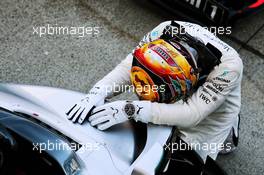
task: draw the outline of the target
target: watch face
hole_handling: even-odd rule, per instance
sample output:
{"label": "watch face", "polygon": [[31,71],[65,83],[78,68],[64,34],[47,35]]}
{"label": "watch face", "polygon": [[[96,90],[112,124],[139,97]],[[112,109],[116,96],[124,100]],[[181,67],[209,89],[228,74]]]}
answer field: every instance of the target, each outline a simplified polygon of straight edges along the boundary
{"label": "watch face", "polygon": [[124,110],[127,115],[130,116],[134,115],[135,111],[135,106],[133,104],[129,103],[125,105]]}

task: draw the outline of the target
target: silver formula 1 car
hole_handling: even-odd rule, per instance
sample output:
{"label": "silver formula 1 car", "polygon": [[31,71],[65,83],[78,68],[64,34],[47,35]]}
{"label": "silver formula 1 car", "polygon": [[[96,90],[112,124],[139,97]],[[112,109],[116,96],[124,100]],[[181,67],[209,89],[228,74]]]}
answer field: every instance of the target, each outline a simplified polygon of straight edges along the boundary
{"label": "silver formula 1 car", "polygon": [[164,7],[168,10],[174,13],[187,19],[191,19],[194,22],[205,24],[214,25],[226,26],[227,25],[232,25],[239,19],[244,17],[258,12],[263,10],[264,6],[264,0],[151,0]]}
{"label": "silver formula 1 car", "polygon": [[[164,145],[172,138],[174,129],[171,127],[147,125],[141,123],[129,122],[119,125],[103,132],[91,127],[87,121],[84,125],[74,124],[66,118],[65,113],[72,103],[82,98],[84,94],[67,90],[47,87],[20,85],[0,84],[0,174],[26,175],[44,174],[55,175],[102,175],[139,174],[143,175],[166,174],[171,174],[171,172],[166,172],[166,166],[169,161]],[[213,160],[208,159],[205,165],[201,162],[195,163],[186,158],[185,164],[195,165],[204,170],[203,174],[213,175],[224,174]],[[181,160],[178,165],[183,162],[185,162]]]}

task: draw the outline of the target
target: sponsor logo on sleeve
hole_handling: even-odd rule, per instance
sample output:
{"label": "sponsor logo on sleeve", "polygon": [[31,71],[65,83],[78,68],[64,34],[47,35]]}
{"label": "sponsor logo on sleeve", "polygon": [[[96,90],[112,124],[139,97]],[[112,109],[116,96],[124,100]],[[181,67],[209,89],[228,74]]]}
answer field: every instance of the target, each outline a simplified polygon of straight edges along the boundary
{"label": "sponsor logo on sleeve", "polygon": [[211,103],[211,100],[205,95],[203,94],[205,93],[201,93],[199,97],[207,104]]}
{"label": "sponsor logo on sleeve", "polygon": [[211,96],[212,96],[211,92],[210,94],[209,91],[205,88],[203,88],[202,91],[207,94]]}
{"label": "sponsor logo on sleeve", "polygon": [[230,72],[228,70],[225,70],[221,76],[225,76]]}
{"label": "sponsor logo on sleeve", "polygon": [[217,97],[215,96],[213,96],[212,99],[213,101],[217,101]]}
{"label": "sponsor logo on sleeve", "polygon": [[218,92],[219,94],[219,91],[210,85],[206,85],[206,88],[217,94]]}
{"label": "sponsor logo on sleeve", "polygon": [[216,83],[212,83],[213,87],[219,91],[222,92],[224,89],[221,84]]}
{"label": "sponsor logo on sleeve", "polygon": [[230,83],[231,81],[227,79],[220,77],[215,77],[214,80],[216,80],[227,83]]}

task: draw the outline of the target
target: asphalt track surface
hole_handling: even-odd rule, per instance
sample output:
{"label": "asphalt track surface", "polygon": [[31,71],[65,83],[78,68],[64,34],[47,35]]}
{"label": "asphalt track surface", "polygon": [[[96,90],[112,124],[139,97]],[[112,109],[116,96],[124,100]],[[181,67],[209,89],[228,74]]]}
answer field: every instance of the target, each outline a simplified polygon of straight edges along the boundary
{"label": "asphalt track surface", "polygon": [[[3,82],[40,85],[65,88],[83,92],[87,92],[95,82],[101,78],[118,64],[133,48],[144,34],[163,21],[173,19],[179,20],[179,17],[170,15],[165,11],[161,10],[156,6],[144,1],[122,0],[106,0],[102,1],[94,0],[38,0],[34,1],[26,0],[0,0],[0,81]],[[259,13],[238,22],[232,30],[232,36],[222,37],[225,41],[238,50],[244,63],[244,76],[242,86],[242,101],[240,143],[238,149],[232,154],[218,157],[217,162],[231,175],[259,175],[264,174],[264,97],[264,22],[264,13]],[[34,27],[47,26],[47,24],[52,26],[93,27],[99,27],[100,33],[83,37],[79,37],[75,35],[46,35],[41,37],[34,32]]]}

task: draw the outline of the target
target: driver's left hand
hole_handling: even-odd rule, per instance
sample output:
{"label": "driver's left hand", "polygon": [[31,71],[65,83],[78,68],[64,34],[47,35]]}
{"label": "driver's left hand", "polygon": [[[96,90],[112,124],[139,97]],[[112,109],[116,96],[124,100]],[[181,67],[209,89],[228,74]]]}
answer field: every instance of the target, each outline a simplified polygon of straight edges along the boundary
{"label": "driver's left hand", "polygon": [[150,120],[148,119],[151,115],[150,114],[150,102],[148,101],[132,101],[134,102],[128,101],[117,101],[109,103],[108,103],[101,106],[97,107],[93,110],[91,115],[89,118],[89,120],[92,126],[96,126],[99,130],[103,130],[107,129],[112,126],[126,121],[133,118],[133,119],[142,121],[147,123]]}

